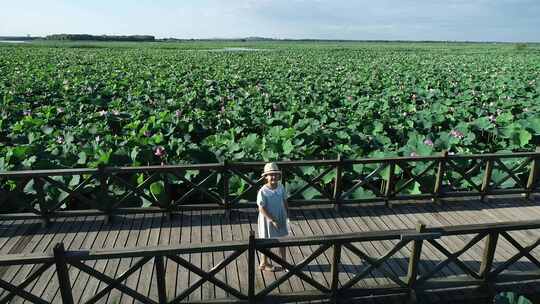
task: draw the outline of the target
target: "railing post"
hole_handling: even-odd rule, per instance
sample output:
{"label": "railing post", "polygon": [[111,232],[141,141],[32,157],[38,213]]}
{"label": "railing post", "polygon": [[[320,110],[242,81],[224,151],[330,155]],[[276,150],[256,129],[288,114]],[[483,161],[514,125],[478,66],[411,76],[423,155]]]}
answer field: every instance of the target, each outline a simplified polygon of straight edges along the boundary
{"label": "railing post", "polygon": [[113,222],[112,211],[110,208],[110,203],[109,199],[108,194],[107,175],[105,166],[103,164],[99,164],[101,165],[98,165],[98,178],[100,182],[100,196],[99,194],[100,199],[104,204],[105,205],[103,209],[106,213],[105,218],[105,223],[107,224]]}
{"label": "railing post", "polygon": [[392,191],[394,187],[394,181],[393,183],[394,178],[395,166],[395,162],[392,160],[389,165],[388,179],[386,185],[384,193],[385,200],[385,204],[386,206],[390,206],[389,202],[392,195]]}
{"label": "railing post", "polygon": [[42,228],[46,228],[50,223],[50,219],[48,214],[49,212],[45,205],[46,204],[46,200],[44,190],[44,185],[43,181],[39,178],[35,177],[34,179],[34,183],[36,191],[38,198],[38,202],[42,219]]}
{"label": "railing post", "polygon": [[338,288],[339,278],[339,267],[341,256],[341,243],[337,243],[333,245],[333,252],[331,268],[331,284],[330,288],[331,292],[331,298],[334,303],[337,299],[338,291],[337,286]]}
{"label": "railing post", "polygon": [[[528,179],[527,183],[526,194],[526,199],[528,199],[529,200],[532,193],[538,180],[538,176],[540,171],[540,165],[539,160],[537,157],[533,157],[533,159],[531,163],[531,168]],[[535,151],[540,153],[540,146],[537,146]]]}
{"label": "railing post", "polygon": [[480,277],[486,282],[490,280],[489,273],[491,269],[493,262],[495,251],[497,244],[499,234],[496,232],[490,232],[487,236],[482,259],[480,267],[479,272]]}
{"label": "railing post", "polygon": [[492,267],[496,248],[498,239],[498,232],[490,232],[487,236],[485,244],[484,251],[479,271],[480,278],[484,281],[480,287],[483,293],[488,295],[490,299],[494,296],[495,291],[493,289],[493,279],[490,275],[490,271]]}
{"label": "railing post", "polygon": [[74,302],[72,294],[72,290],[66,260],[64,244],[62,243],[57,243],[53,249],[55,263],[56,265],[56,271],[63,304],[73,304]]}
{"label": "railing post", "polygon": [[489,185],[491,181],[492,172],[493,166],[493,160],[491,159],[487,159],[486,164],[483,180],[481,188],[481,201],[484,202],[489,191]]}
{"label": "railing post", "polygon": [[440,194],[443,180],[445,172],[445,168],[446,164],[445,163],[448,156],[448,152],[449,151],[445,150],[442,153],[442,158],[439,160],[435,183],[433,193],[433,197],[432,201],[435,203],[440,203]]}
{"label": "railing post", "polygon": [[256,303],[255,294],[255,266],[256,268],[255,261],[256,248],[255,239],[255,234],[253,230],[250,230],[249,240],[248,247],[248,303]]}
{"label": "railing post", "polygon": [[[418,272],[418,265],[420,260],[423,241],[422,239],[418,240],[414,240],[410,259],[409,260],[407,276],[407,285],[409,289],[409,293],[408,302],[413,303],[417,302],[416,283]],[[416,226],[416,231],[419,233],[424,233],[426,226],[423,222],[418,222]]]}
{"label": "railing post", "polygon": [[163,304],[167,303],[166,284],[165,285],[166,280],[165,275],[166,275],[165,270],[163,258],[163,256],[157,255],[159,256],[155,256],[155,262],[157,281],[158,294],[159,304]]}
{"label": "railing post", "polygon": [[167,221],[171,221],[173,217],[172,208],[173,210],[171,185],[169,183],[168,174],[164,172],[163,178],[165,194],[166,194],[167,200],[166,213],[166,219]]}
{"label": "railing post", "polygon": [[334,207],[336,211],[338,211],[340,207],[341,202],[340,202],[342,187],[342,171],[343,169],[342,158],[341,154],[338,154],[336,169],[336,175],[335,180],[333,197],[334,201]]}
{"label": "railing post", "polygon": [[225,216],[229,218],[230,218],[231,214],[231,207],[229,199],[229,174],[228,169],[229,165],[227,160],[225,159],[222,164],[222,170],[223,188],[223,192],[222,203],[225,209]]}

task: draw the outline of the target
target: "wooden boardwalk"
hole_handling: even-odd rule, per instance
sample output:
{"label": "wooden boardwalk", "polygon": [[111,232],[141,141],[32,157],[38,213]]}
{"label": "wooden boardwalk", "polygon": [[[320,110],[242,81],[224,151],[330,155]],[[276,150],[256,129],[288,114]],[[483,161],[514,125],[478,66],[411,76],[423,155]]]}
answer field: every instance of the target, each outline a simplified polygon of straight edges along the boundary
{"label": "wooden boardwalk", "polygon": [[[230,216],[225,216],[223,211],[188,211],[177,214],[170,220],[160,214],[141,214],[117,216],[112,223],[105,223],[102,216],[93,216],[55,219],[48,227],[42,229],[40,220],[6,220],[0,222],[0,255],[39,253],[51,253],[55,243],[63,242],[67,250],[139,247],[163,245],[211,243],[248,239],[250,230],[256,230],[257,212],[253,208],[231,212]],[[540,220],[540,207],[538,200],[532,203],[521,198],[497,198],[485,203],[477,201],[463,201],[449,202],[439,205],[428,203],[411,203],[395,205],[391,208],[382,206],[361,207],[355,206],[343,207],[339,213],[326,206],[297,208],[290,211],[292,237],[325,235],[413,228],[420,221],[431,227],[532,220]],[[357,282],[358,286],[386,285],[392,283],[383,272],[388,271],[399,277],[407,276],[407,259],[411,254],[411,244],[397,251],[380,269],[376,269],[367,277]],[[69,270],[75,303],[84,303],[105,287],[105,283],[70,265]],[[166,259],[166,286],[168,297],[175,297],[199,280],[199,276]],[[125,280],[125,285],[154,299],[158,297],[155,268],[153,258]],[[55,270],[51,267],[24,289],[50,303],[61,303],[61,296]],[[245,252],[216,274],[216,278],[243,292],[247,289],[247,253]],[[332,254],[330,249],[302,268],[307,275],[326,286],[331,282],[331,264]],[[85,264],[113,278],[118,277],[139,261],[135,258],[86,261]],[[343,248],[339,276],[339,285],[344,283],[365,268],[361,260],[347,249]],[[0,267],[0,279],[15,285],[20,284],[36,270],[36,265],[19,265]],[[208,272],[231,252],[213,252],[183,255],[182,258]],[[427,242],[423,248],[419,274],[425,274],[446,258],[442,252]],[[185,300],[196,301],[225,298],[229,296],[224,290],[207,281]],[[370,256],[376,258],[381,257],[400,240],[362,242],[358,247]],[[459,256],[459,260],[473,269],[478,269],[484,252],[481,241]],[[315,289],[294,275],[272,293],[292,293]],[[519,251],[505,239],[500,238],[494,260],[495,265],[507,260]],[[297,264],[316,250],[316,246],[287,247],[288,261]],[[451,253],[464,247],[474,236],[462,235],[441,239],[441,244]],[[509,233],[524,246],[536,242],[540,236],[540,230],[528,230]],[[139,303],[135,299],[114,289],[97,303]],[[256,271],[256,289],[263,289],[283,274]],[[509,268],[524,271],[538,269],[529,259],[523,257]],[[438,276],[463,275],[463,270],[454,263],[449,263]],[[445,298],[430,294],[430,301],[452,301],[452,297],[462,296],[464,292],[458,291]],[[533,257],[540,259],[540,248],[530,252]],[[25,302],[21,297],[13,297],[10,303]],[[0,299],[7,293],[0,289]],[[527,288],[537,288],[534,283]]]}

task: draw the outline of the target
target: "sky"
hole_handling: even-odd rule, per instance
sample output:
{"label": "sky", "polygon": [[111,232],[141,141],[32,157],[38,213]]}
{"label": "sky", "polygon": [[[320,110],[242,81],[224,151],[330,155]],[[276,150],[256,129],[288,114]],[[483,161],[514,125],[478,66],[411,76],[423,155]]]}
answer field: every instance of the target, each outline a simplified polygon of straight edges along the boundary
{"label": "sky", "polygon": [[0,11],[0,36],[43,36],[55,33],[125,35],[146,34],[162,38],[166,37],[185,38],[235,38],[256,36],[283,39],[409,40],[540,42],[540,0],[340,0],[138,0],[1,0]]}

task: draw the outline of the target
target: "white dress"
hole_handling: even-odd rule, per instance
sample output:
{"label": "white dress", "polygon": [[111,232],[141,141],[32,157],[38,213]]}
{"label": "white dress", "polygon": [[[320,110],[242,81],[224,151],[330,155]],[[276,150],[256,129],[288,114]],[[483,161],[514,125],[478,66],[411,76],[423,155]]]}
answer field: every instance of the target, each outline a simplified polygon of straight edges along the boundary
{"label": "white dress", "polygon": [[257,205],[266,209],[267,211],[278,224],[278,228],[275,228],[269,220],[259,212],[258,221],[258,230],[259,238],[273,238],[287,236],[288,234],[288,228],[287,213],[285,209],[284,202],[287,198],[287,194],[283,186],[279,184],[276,189],[272,189],[265,185],[260,188],[257,195]]}

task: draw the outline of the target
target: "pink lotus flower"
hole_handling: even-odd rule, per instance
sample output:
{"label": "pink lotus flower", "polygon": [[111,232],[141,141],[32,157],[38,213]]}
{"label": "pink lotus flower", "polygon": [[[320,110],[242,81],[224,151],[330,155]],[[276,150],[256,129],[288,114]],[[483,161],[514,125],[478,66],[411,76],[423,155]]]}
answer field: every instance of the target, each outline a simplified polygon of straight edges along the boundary
{"label": "pink lotus flower", "polygon": [[147,130],[147,131],[144,132],[144,136],[148,137],[152,136],[152,132]]}
{"label": "pink lotus flower", "polygon": [[30,110],[23,110],[23,114],[24,116],[28,116],[32,114],[32,111]]}
{"label": "pink lotus flower", "polygon": [[176,110],[175,112],[175,116],[178,118],[182,116],[182,111],[180,110]]}
{"label": "pink lotus flower", "polygon": [[64,108],[60,107],[58,108],[57,109],[57,113],[63,113],[65,111]]}
{"label": "pink lotus flower", "polygon": [[428,146],[432,147],[434,144],[432,140],[430,139],[425,139],[423,143]]}
{"label": "pink lotus flower", "polygon": [[154,154],[155,155],[161,158],[162,156],[163,158],[166,154],[166,151],[164,147],[160,146],[159,146],[155,149]]}
{"label": "pink lotus flower", "polygon": [[353,99],[353,97],[351,96],[347,96],[347,100],[350,101],[354,100]]}
{"label": "pink lotus flower", "polygon": [[452,130],[450,133],[451,136],[456,138],[461,139],[464,137],[464,134],[461,132],[457,130]]}

